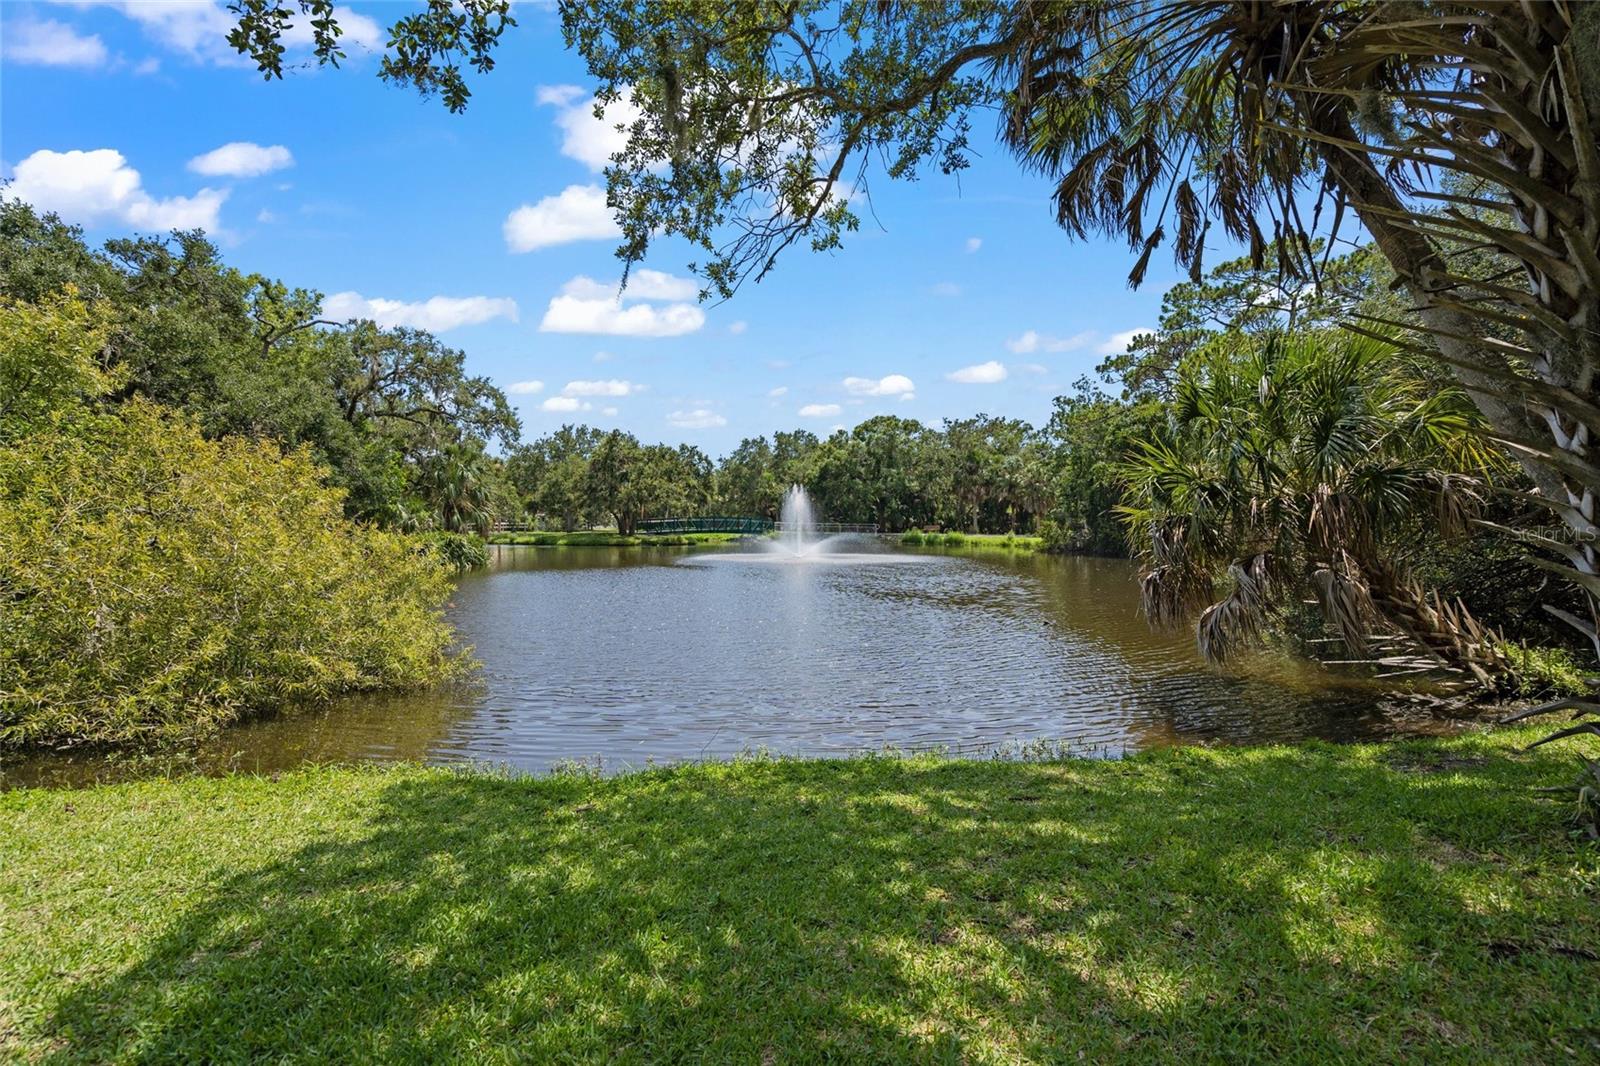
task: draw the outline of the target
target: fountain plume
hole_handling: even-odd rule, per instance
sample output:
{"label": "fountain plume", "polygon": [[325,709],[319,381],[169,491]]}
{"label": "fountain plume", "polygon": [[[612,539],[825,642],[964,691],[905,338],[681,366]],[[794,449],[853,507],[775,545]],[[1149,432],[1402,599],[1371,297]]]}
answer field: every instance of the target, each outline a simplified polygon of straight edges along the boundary
{"label": "fountain plume", "polygon": [[814,511],[807,490],[799,484],[792,484],[784,496],[779,514],[780,542],[787,551],[797,557],[806,555],[814,545],[816,524]]}

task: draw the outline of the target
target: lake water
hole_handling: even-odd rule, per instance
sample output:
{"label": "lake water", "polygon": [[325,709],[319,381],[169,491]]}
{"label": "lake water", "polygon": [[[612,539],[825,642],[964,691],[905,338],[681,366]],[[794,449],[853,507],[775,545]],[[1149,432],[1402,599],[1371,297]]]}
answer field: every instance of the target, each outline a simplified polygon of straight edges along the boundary
{"label": "lake water", "polygon": [[[607,770],[678,760],[720,758],[760,749],[783,754],[835,755],[889,747],[982,753],[1042,740],[1089,754],[1113,754],[1170,743],[1350,739],[1389,734],[1426,714],[1357,679],[1338,679],[1322,668],[1265,655],[1228,674],[1200,662],[1189,633],[1153,634],[1138,613],[1134,571],[1127,561],[992,551],[912,552],[884,549],[874,559],[799,562],[729,550],[492,548],[492,567],[461,578],[450,617],[483,666],[472,681],[432,692],[353,699],[235,727],[200,750],[204,769],[282,770],[304,762],[417,759],[440,763],[479,762],[538,772],[566,759],[598,763]],[[51,756],[7,767],[9,783],[80,780],[107,774],[106,762]]]}

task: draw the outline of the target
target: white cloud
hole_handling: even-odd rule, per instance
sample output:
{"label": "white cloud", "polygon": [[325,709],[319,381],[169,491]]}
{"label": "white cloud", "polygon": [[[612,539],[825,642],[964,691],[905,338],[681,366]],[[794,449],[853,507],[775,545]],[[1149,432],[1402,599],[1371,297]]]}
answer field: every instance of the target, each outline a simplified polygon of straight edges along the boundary
{"label": "white cloud", "polygon": [[985,362],[964,367],[946,375],[947,379],[953,382],[967,384],[990,384],[1004,381],[1008,375],[1007,367],[998,361],[991,360]]}
{"label": "white cloud", "polygon": [[678,277],[664,272],[648,269],[634,269],[629,275],[626,296],[647,299],[676,300],[683,301],[699,299],[699,283],[692,279]]}
{"label": "white cloud", "polygon": [[723,416],[705,408],[698,408],[688,411],[675,411],[667,416],[668,423],[678,428],[691,429],[701,429],[721,427],[727,425],[727,419]]}
{"label": "white cloud", "polygon": [[545,387],[543,382],[538,380],[529,380],[513,383],[507,386],[505,391],[510,394],[517,395],[532,395],[541,392]]}
{"label": "white cloud", "polygon": [[568,396],[590,396],[623,397],[644,391],[645,386],[624,380],[610,379],[608,380],[581,380],[569,381],[562,390],[562,394]]}
{"label": "white cloud", "polygon": [[620,287],[620,283],[602,283],[586,275],[577,275],[563,286],[562,294],[585,299],[602,299],[615,300],[621,298],[635,299],[688,301],[697,299],[699,294],[698,283],[691,279],[679,277],[660,271],[641,268],[630,272],[625,290]]}
{"label": "white cloud", "polygon": [[[634,270],[627,291],[619,295],[616,285],[605,285],[581,274],[565,284],[560,294],[552,298],[539,327],[542,332],[579,333],[658,337],[677,336],[697,331],[704,326],[705,316],[699,307],[685,301],[698,292],[694,281],[651,270]],[[627,299],[676,301],[660,306],[642,302],[626,303]]]}
{"label": "white cloud", "polygon": [[842,384],[846,392],[854,396],[872,396],[903,397],[913,394],[915,387],[910,378],[900,374],[892,374],[879,379],[871,379],[856,377],[848,377],[843,380]]}
{"label": "white cloud", "polygon": [[153,57],[149,57],[136,64],[133,68],[133,73],[137,76],[150,76],[160,71],[160,61]]}
{"label": "white cloud", "polygon": [[196,61],[208,61],[221,65],[244,66],[249,62],[226,43],[227,34],[234,28],[236,21],[221,5],[210,0],[126,0],[110,5],[139,24],[147,36],[170,49],[181,53]]}
{"label": "white cloud", "polygon": [[1043,375],[1049,373],[1049,368],[1043,364],[1037,363],[1023,363],[1015,365],[1017,369],[1027,373],[1038,375]]}
{"label": "white cloud", "polygon": [[606,406],[600,409],[601,414],[608,417],[616,417],[619,412],[619,408],[615,406]]}
{"label": "white cloud", "polygon": [[1121,354],[1126,350],[1129,343],[1138,335],[1154,332],[1150,327],[1138,327],[1112,334],[1095,349],[1098,355],[1110,355]]}
{"label": "white cloud", "polygon": [[5,198],[22,200],[43,211],[54,211],[71,220],[88,224],[110,218],[144,229],[201,228],[214,231],[220,227],[219,211],[229,192],[204,188],[190,197],[178,196],[158,200],[143,189],[140,173],[127,165],[125,157],[113,149],[57,151],[38,150],[16,165],[13,183],[5,189]]}
{"label": "white cloud", "polygon": [[964,246],[966,253],[971,254],[977,252],[981,247],[983,243],[982,239],[978,237],[970,237],[966,239]]}
{"label": "white cloud", "polygon": [[930,292],[934,295],[949,298],[961,297],[963,291],[960,285],[952,282],[940,282],[930,286]]}
{"label": "white cloud", "polygon": [[809,404],[799,408],[798,415],[805,418],[827,418],[839,415],[842,409],[839,404]]}
{"label": "white cloud", "polygon": [[612,156],[627,147],[628,137],[625,129],[637,121],[641,113],[627,95],[607,106],[602,119],[594,116],[595,100],[585,90],[569,85],[542,86],[535,92],[538,104],[557,108],[556,124],[563,134],[561,152],[598,172],[609,164]]}
{"label": "white cloud", "polygon": [[[347,7],[334,7],[334,16],[342,32],[338,39],[339,47],[348,53],[352,45],[370,52],[382,51],[388,37],[385,31],[374,19],[356,12]],[[283,35],[282,42],[289,47],[304,47],[309,49],[314,43],[312,28],[309,21],[295,21]]]}
{"label": "white cloud", "polygon": [[290,150],[280,144],[266,147],[250,142],[231,142],[189,160],[187,167],[190,171],[207,176],[224,176],[240,178],[252,177],[294,165],[294,161]]}
{"label": "white cloud", "polygon": [[[215,0],[111,0],[104,4],[139,24],[147,37],[193,61],[223,66],[252,66],[251,61],[227,44],[226,38],[238,19]],[[351,54],[382,49],[386,38],[385,32],[374,19],[343,6],[334,8],[333,13],[342,31],[339,48]],[[313,42],[312,28],[307,20],[297,12],[280,40],[289,50],[309,49]],[[79,0],[78,6],[92,6]]]}
{"label": "white cloud", "polygon": [[99,35],[81,36],[70,26],[53,20],[38,21],[26,19],[6,25],[3,54],[6,59],[17,63],[49,66],[93,68],[105,65],[110,55]]}
{"label": "white cloud", "polygon": [[514,322],[518,320],[518,307],[513,299],[481,296],[455,297],[434,296],[424,301],[408,302],[378,298],[367,298],[356,292],[347,291],[328,296],[324,302],[324,314],[333,319],[369,319],[384,328],[401,326],[421,329],[436,333],[467,325],[475,325],[498,318],[506,318]]}
{"label": "white cloud", "polygon": [[578,240],[611,239],[620,236],[620,231],[606,202],[606,192],[601,186],[591,185],[570,185],[558,195],[546,197],[532,205],[524,204],[510,213],[503,223],[503,236],[510,251],[520,253]]}
{"label": "white cloud", "polygon": [[786,395],[789,390],[788,386],[778,386],[768,391],[767,396],[771,398],[780,398]]}
{"label": "white cloud", "polygon": [[1060,352],[1079,349],[1093,342],[1096,336],[1095,331],[1085,331],[1066,337],[1057,337],[1040,333],[1034,330],[1027,330],[1019,336],[1006,341],[1005,345],[1012,353],[1025,354],[1039,351]]}
{"label": "white cloud", "polygon": [[596,352],[592,358],[592,361],[597,364],[601,364],[613,361],[616,358],[614,354],[603,350]]}
{"label": "white cloud", "polygon": [[541,409],[546,412],[567,413],[590,410],[592,405],[575,397],[561,396],[552,396],[542,402]]}
{"label": "white cloud", "polygon": [[588,91],[577,85],[550,85],[536,87],[535,96],[537,104],[560,107],[568,107],[578,100],[588,96]]}
{"label": "white cloud", "polygon": [[736,320],[728,325],[727,330],[731,335],[740,335],[747,331],[748,324],[745,320]]}
{"label": "white cloud", "polygon": [[263,208],[258,211],[256,218],[258,222],[264,224],[271,224],[278,221],[278,216],[269,209]]}

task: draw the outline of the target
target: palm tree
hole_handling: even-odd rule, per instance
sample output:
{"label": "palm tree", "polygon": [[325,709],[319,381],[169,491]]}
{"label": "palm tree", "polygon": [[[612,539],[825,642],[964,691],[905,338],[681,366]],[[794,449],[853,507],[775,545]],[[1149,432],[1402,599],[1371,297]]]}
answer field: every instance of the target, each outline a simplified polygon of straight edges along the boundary
{"label": "palm tree", "polygon": [[[995,65],[1014,85],[1005,103],[1007,143],[1053,181],[1058,223],[1078,235],[1094,230],[1126,238],[1139,255],[1130,280],[1138,284],[1155,249],[1170,241],[1178,261],[1197,276],[1212,221],[1262,260],[1272,253],[1288,273],[1315,281],[1321,264],[1312,249],[1315,231],[1354,214],[1390,264],[1427,337],[1416,345],[1452,367],[1494,434],[1515,455],[1569,535],[1542,545],[1565,557],[1570,575],[1592,595],[1600,594],[1600,466],[1590,446],[1600,424],[1600,108],[1593,54],[1600,27],[1600,5],[1551,0],[1542,3],[1240,0],[1218,3],[1109,0],[1098,4],[1034,5],[1009,22],[1021,37]],[[1500,255],[1511,269],[1486,274],[1462,268],[1463,252]],[[1600,650],[1600,632],[1591,620],[1566,616]]]}
{"label": "palm tree", "polygon": [[422,492],[438,515],[440,528],[449,531],[486,533],[489,525],[491,497],[487,459],[481,445],[474,442],[447,444],[423,464]]}
{"label": "palm tree", "polygon": [[1284,604],[1311,597],[1332,629],[1351,650],[1364,655],[1374,634],[1402,642],[1433,663],[1466,673],[1492,688],[1508,665],[1496,639],[1459,606],[1427,594],[1407,573],[1397,544],[1419,522],[1446,536],[1463,531],[1474,513],[1480,488],[1499,460],[1479,432],[1481,420],[1463,393],[1433,388],[1406,370],[1392,345],[1349,333],[1319,333],[1224,339],[1183,370],[1178,382],[1170,437],[1142,443],[1122,469],[1129,495],[1121,509],[1143,562],[1143,606],[1153,623],[1172,625],[1199,612],[1198,641],[1202,655],[1220,661],[1255,639]]}

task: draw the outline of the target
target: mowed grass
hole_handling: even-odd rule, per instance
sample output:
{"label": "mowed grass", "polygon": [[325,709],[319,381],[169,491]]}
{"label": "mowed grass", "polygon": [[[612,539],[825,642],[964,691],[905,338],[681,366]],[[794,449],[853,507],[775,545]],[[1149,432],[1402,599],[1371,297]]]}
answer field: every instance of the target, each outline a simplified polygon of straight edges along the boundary
{"label": "mowed grass", "polygon": [[911,530],[899,535],[899,543],[909,546],[948,547],[960,547],[983,550],[1043,551],[1043,538],[1038,536],[1013,534],[974,534],[955,531],[940,533],[927,533]]}
{"label": "mowed grass", "polygon": [[730,543],[746,535],[730,533],[696,533],[661,535],[626,535],[605,531],[578,531],[567,533],[552,531],[494,533],[487,538],[489,544],[501,544],[548,547],[676,546]]}
{"label": "mowed grass", "polygon": [[1570,774],[1572,753],[1516,753],[1534,731],[1385,746],[1167,750],[1123,761],[977,762],[930,758],[744,762],[653,771],[612,779],[565,776],[533,780],[418,769],[314,769],[273,778],[187,779],[0,796],[0,1058],[23,1061],[1012,1061],[1593,1062],[1600,1053],[1600,917],[1596,850],[1567,836],[1562,807],[1527,790]]}

